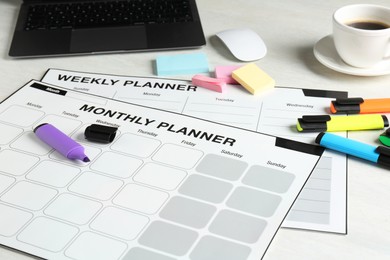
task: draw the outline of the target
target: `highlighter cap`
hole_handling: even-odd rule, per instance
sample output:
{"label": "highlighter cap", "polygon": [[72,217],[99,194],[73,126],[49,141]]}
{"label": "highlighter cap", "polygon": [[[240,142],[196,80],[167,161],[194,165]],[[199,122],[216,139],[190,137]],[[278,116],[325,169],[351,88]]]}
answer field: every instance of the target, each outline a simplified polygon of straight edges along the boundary
{"label": "highlighter cap", "polygon": [[96,124],[92,124],[86,128],[84,134],[86,139],[88,140],[97,142],[102,143],[110,143],[114,140],[118,128],[101,125]]}
{"label": "highlighter cap", "polygon": [[331,120],[331,117],[328,115],[305,115],[301,117],[303,118],[298,118],[297,127],[298,131],[303,132],[312,132],[327,131],[327,122]]}
{"label": "highlighter cap", "polygon": [[388,128],[385,132],[380,135],[379,138],[380,142],[386,146],[389,146],[390,148],[390,128]]}
{"label": "highlighter cap", "polygon": [[378,146],[375,151],[376,152],[379,154],[378,160],[378,164],[379,164],[386,167],[390,168],[390,148],[383,146]]}
{"label": "highlighter cap", "polygon": [[338,98],[334,101],[331,101],[331,105],[330,109],[332,113],[336,114],[341,113],[355,114],[359,114],[360,112],[360,105],[365,101],[361,98]]}

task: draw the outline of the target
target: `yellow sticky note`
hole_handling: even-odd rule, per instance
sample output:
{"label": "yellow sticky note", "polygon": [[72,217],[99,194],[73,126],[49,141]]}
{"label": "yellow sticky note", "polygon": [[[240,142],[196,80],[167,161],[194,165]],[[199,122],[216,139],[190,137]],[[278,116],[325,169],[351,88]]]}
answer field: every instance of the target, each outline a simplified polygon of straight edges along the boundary
{"label": "yellow sticky note", "polygon": [[275,87],[275,81],[266,73],[262,70],[254,63],[249,64],[244,66],[232,72],[232,77],[239,83],[247,90],[254,95],[267,89]]}

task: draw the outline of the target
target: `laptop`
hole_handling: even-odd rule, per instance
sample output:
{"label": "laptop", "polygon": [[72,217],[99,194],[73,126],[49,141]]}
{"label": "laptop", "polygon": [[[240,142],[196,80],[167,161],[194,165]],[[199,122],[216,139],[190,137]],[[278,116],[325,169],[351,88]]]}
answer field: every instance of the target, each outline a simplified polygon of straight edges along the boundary
{"label": "laptop", "polygon": [[195,0],[24,0],[21,6],[8,56],[17,57],[58,56],[103,53],[144,51],[170,49],[197,48],[206,43]]}

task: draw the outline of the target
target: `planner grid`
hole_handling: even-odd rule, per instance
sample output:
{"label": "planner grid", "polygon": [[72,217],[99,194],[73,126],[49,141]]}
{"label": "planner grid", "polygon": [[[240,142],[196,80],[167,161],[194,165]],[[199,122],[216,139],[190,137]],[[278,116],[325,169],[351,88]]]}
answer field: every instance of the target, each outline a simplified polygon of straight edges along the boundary
{"label": "planner grid", "polygon": [[[120,126],[113,144],[100,144],[86,141],[83,134],[90,122],[68,107],[90,99],[107,105],[106,100],[70,93],[68,98],[56,97],[50,102],[37,105],[40,99],[49,99],[52,93],[43,93],[41,98],[36,96],[36,90],[28,86],[21,90],[26,90],[26,101],[31,98],[32,102],[11,103],[12,97],[0,106],[0,228],[0,243],[44,258],[57,259],[152,259],[157,260],[180,259],[259,259],[264,253],[281,222],[313,168],[319,157],[285,149],[266,152],[290,155],[287,164],[294,164],[293,156],[306,162],[300,171],[291,172],[270,167],[256,156],[243,153],[243,158],[231,156],[227,151],[191,143],[176,137],[171,139],[161,133],[141,131],[139,126],[132,127]],[[44,122],[51,123],[83,145],[92,162],[88,163],[70,161],[35,138],[32,128]],[[275,147],[267,141],[275,139],[264,135],[262,142],[265,147]],[[220,128],[215,129],[237,134],[233,128]],[[250,136],[261,137],[258,133],[246,132]],[[56,111],[49,109],[50,105],[61,107]],[[179,115],[172,114],[170,119],[181,119]],[[195,124],[198,120],[189,118],[190,122]],[[202,127],[212,123],[203,122]]]}

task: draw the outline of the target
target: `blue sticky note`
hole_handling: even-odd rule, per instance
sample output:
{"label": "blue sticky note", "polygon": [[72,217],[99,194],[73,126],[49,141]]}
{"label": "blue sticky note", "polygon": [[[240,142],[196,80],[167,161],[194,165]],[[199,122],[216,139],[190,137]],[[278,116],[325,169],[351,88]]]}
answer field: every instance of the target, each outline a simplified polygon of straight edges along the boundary
{"label": "blue sticky note", "polygon": [[183,74],[185,75],[201,73],[209,73],[209,67],[206,55],[203,53],[195,53],[193,54],[184,54],[168,56],[160,56],[156,58],[156,72],[158,76],[177,75]]}

